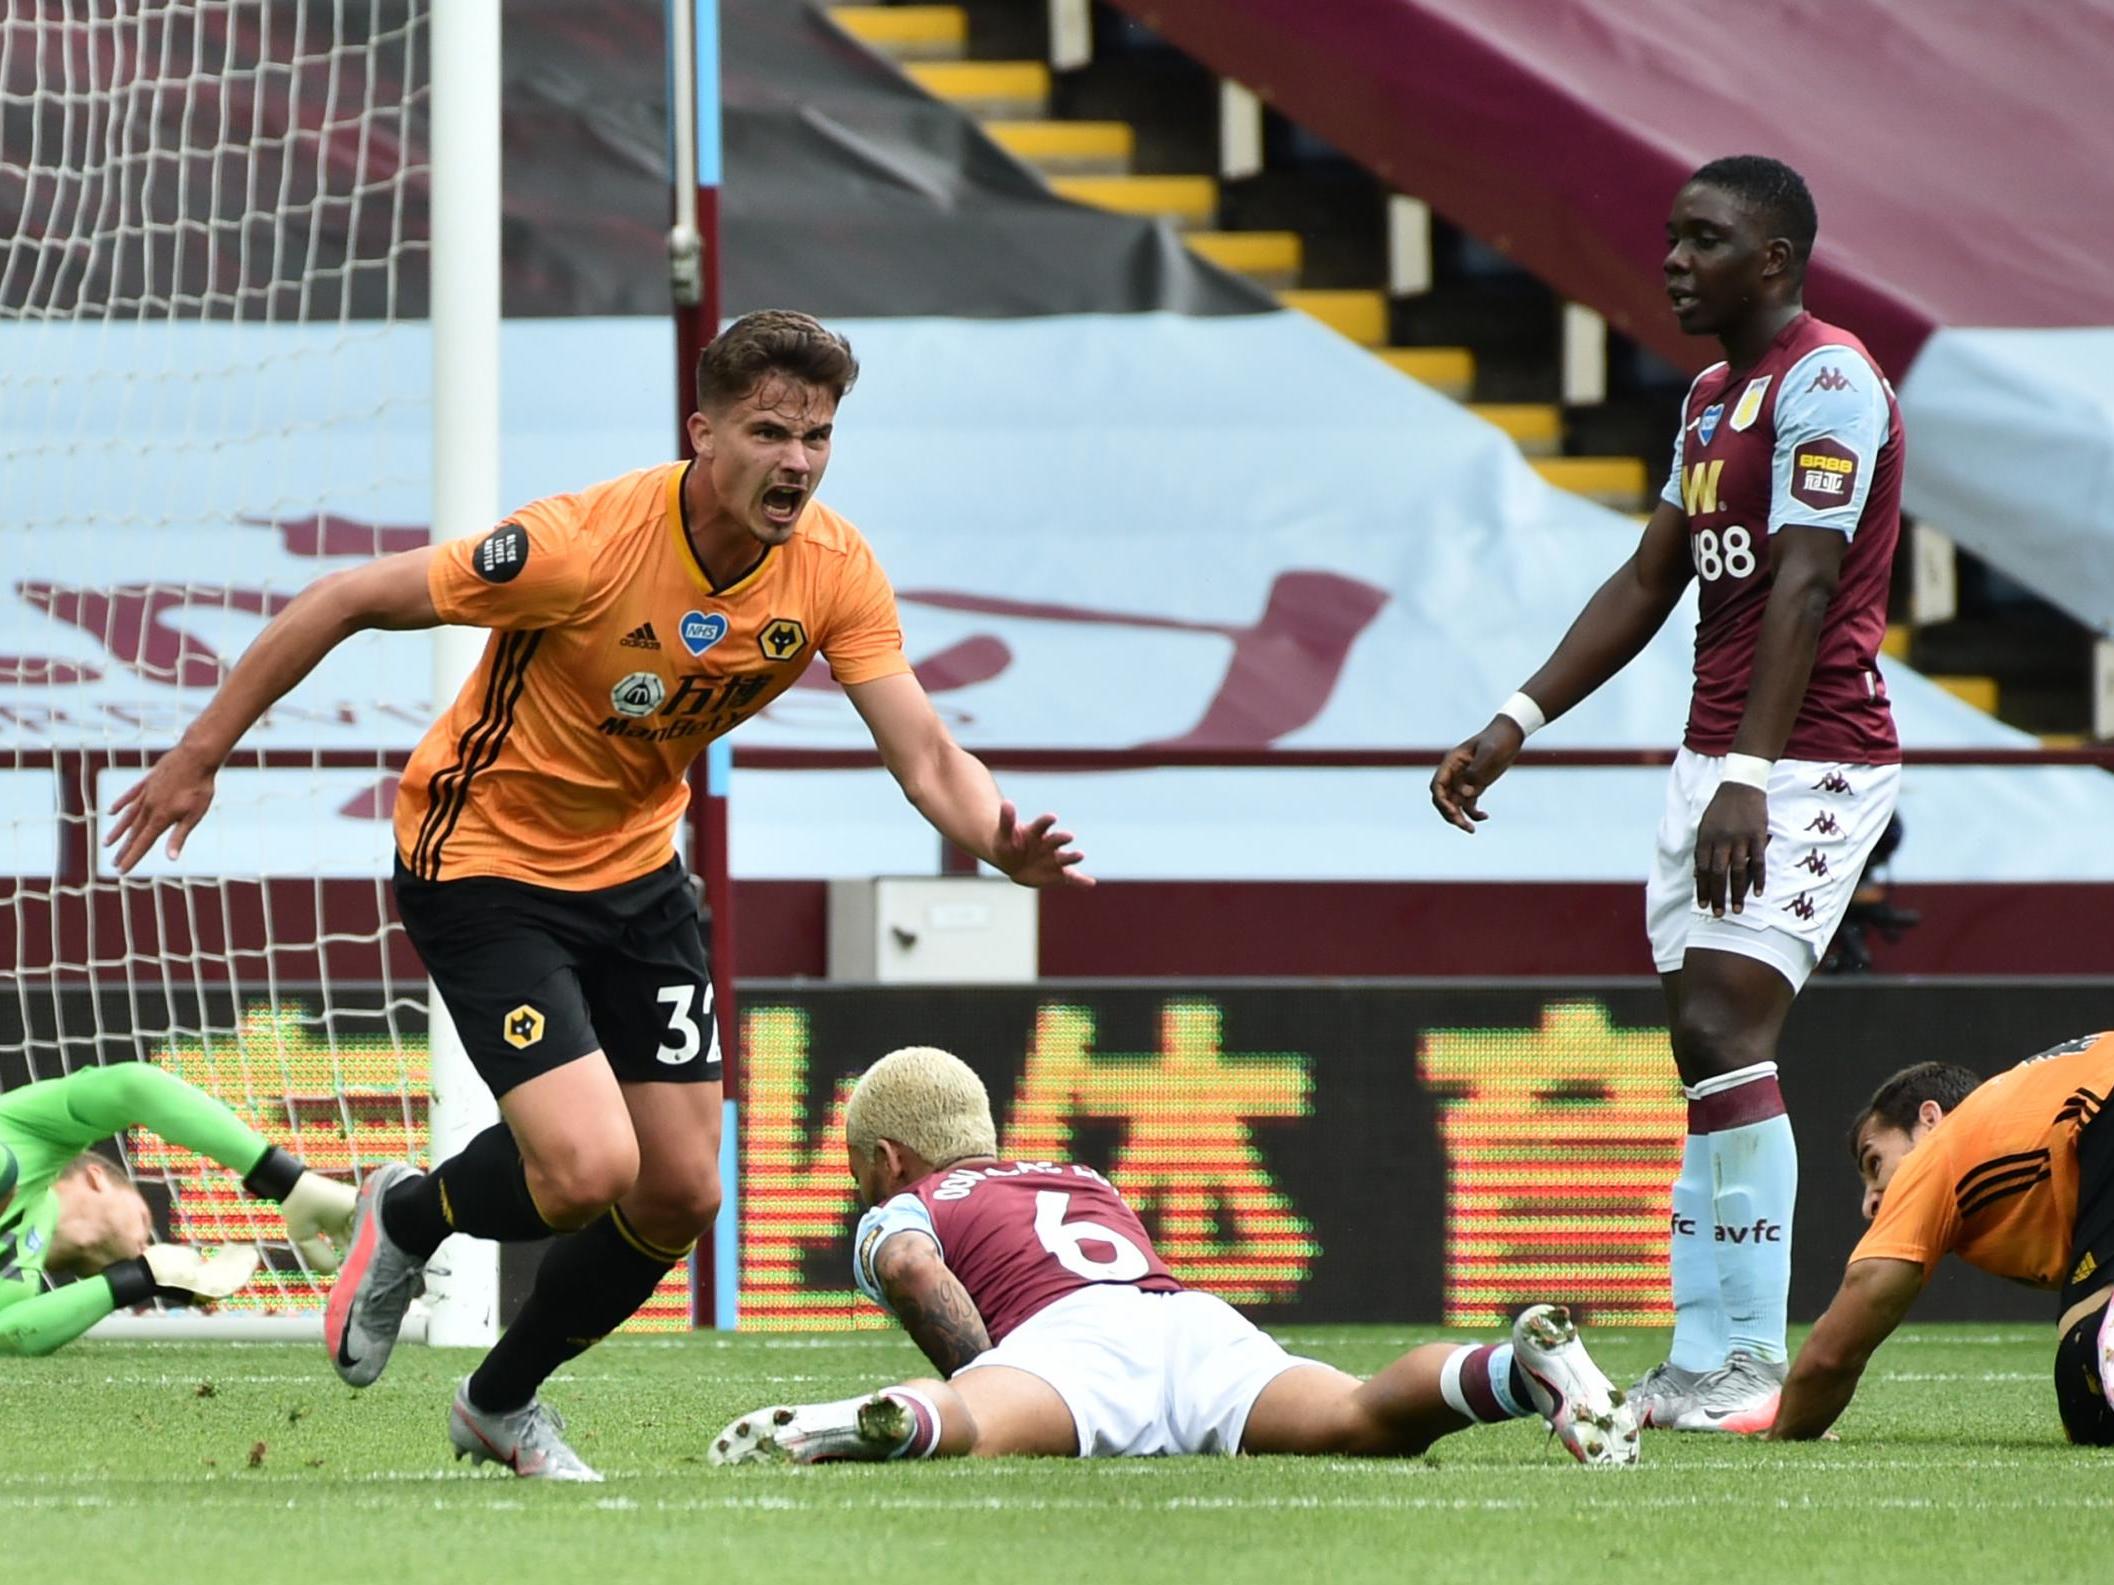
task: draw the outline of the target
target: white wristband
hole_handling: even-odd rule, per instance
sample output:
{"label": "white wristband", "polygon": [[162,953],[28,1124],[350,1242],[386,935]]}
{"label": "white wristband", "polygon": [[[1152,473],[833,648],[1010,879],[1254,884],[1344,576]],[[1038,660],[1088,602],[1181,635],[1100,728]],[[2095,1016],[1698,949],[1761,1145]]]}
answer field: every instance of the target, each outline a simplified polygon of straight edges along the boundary
{"label": "white wristband", "polygon": [[1523,692],[1515,692],[1498,709],[1497,714],[1509,718],[1520,728],[1523,738],[1530,737],[1546,723],[1546,717],[1535,701]]}
{"label": "white wristband", "polygon": [[1773,765],[1772,761],[1758,756],[1729,752],[1724,758],[1721,782],[1749,787],[1766,793]]}

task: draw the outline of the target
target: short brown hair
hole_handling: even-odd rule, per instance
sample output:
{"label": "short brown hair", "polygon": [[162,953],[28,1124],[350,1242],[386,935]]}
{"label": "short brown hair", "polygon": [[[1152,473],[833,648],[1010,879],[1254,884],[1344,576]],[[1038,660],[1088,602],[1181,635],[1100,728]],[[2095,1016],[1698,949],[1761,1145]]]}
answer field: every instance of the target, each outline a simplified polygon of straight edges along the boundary
{"label": "short brown hair", "polygon": [[849,341],[807,314],[788,310],[764,310],[745,315],[727,327],[700,352],[696,373],[697,408],[702,411],[720,408],[751,395],[766,377],[775,374],[829,389],[840,402],[854,384],[860,371]]}
{"label": "short brown hair", "polygon": [[1907,1134],[1914,1131],[1923,1102],[1934,1101],[1948,1114],[1984,1083],[1981,1075],[1960,1065],[1927,1060],[1896,1072],[1882,1084],[1852,1122],[1848,1143],[1853,1162],[1859,1159],[1863,1134],[1868,1125],[1875,1124]]}
{"label": "short brown hair", "polygon": [[98,1167],[109,1177],[118,1183],[136,1189],[122,1165],[103,1152],[91,1149],[83,1151],[72,1158],[61,1167],[54,1181],[63,1181],[82,1176],[92,1167]]}

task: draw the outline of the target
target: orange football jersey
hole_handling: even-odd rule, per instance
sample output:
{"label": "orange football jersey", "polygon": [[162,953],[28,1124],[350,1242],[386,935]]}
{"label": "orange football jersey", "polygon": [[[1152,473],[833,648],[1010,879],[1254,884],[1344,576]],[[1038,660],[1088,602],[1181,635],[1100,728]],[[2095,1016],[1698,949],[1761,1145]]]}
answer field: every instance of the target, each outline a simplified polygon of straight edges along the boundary
{"label": "orange football jersey", "polygon": [[820,651],[840,685],[908,671],[893,593],[865,540],[850,523],[811,500],[792,535],[735,583],[716,589],[697,559],[686,530],[682,491],[688,464],[670,463],[526,506],[486,535],[442,545],[431,562],[428,588],[445,621],[494,629],[477,670],[415,750],[402,779],[393,824],[403,863],[426,880],[497,875],[564,890],[592,890],[633,880],[666,863],[688,796],[686,773],[700,751],[788,689]]}
{"label": "orange football jersey", "polygon": [[2067,1276],[2078,1198],[2077,1136],[2114,1090],[2114,1034],[2101,1034],[2062,1046],[1994,1077],[1971,1093],[1901,1161],[1883,1196],[1879,1211],[1850,1258],[1891,1258],[1919,1262],[1927,1279],[1946,1251],[1994,1274],[2042,1288],[2062,1287]]}

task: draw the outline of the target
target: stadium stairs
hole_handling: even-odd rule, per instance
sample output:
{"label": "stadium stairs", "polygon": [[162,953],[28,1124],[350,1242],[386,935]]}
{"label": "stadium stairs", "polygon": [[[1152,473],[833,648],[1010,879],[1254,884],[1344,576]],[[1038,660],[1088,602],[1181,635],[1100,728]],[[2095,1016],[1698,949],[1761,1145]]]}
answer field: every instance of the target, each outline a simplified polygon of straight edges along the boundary
{"label": "stadium stairs", "polygon": [[[1073,201],[1166,220],[1197,254],[1254,282],[1504,431],[1548,482],[1639,518],[1649,510],[1687,378],[1506,259],[1504,237],[1471,238],[1287,120],[1240,85],[1224,81],[1134,21],[1089,0],[969,0],[959,5],[888,4],[828,7],[839,28],[895,62],[926,91],[977,119],[993,140]],[[2090,637],[1973,563],[1905,533],[1887,652],[1981,709],[2058,743],[2073,741],[2091,713],[2084,682]]]}

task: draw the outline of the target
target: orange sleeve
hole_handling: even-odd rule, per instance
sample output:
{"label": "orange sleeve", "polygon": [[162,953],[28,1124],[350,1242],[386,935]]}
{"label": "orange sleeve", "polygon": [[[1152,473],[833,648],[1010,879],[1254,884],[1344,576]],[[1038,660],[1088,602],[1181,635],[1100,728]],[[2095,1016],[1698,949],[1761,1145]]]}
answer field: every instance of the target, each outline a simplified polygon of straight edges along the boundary
{"label": "orange sleeve", "polygon": [[820,646],[839,685],[853,685],[912,670],[904,652],[900,620],[892,588],[864,538],[854,537],[839,572],[840,581],[829,627]]}
{"label": "orange sleeve", "polygon": [[526,506],[488,533],[444,543],[429,563],[428,584],[435,609],[446,622],[487,628],[528,630],[550,627],[573,615],[586,593],[591,561],[589,542],[579,531],[583,515],[574,497],[555,497]]}
{"label": "orange sleeve", "polygon": [[1851,1260],[1886,1258],[1912,1261],[1922,1264],[1927,1281],[1944,1254],[1953,1248],[1959,1237],[1958,1202],[1954,1192],[1950,1153],[1929,1142],[1906,1157],[1884,1194],[1878,1214],[1851,1255]]}

